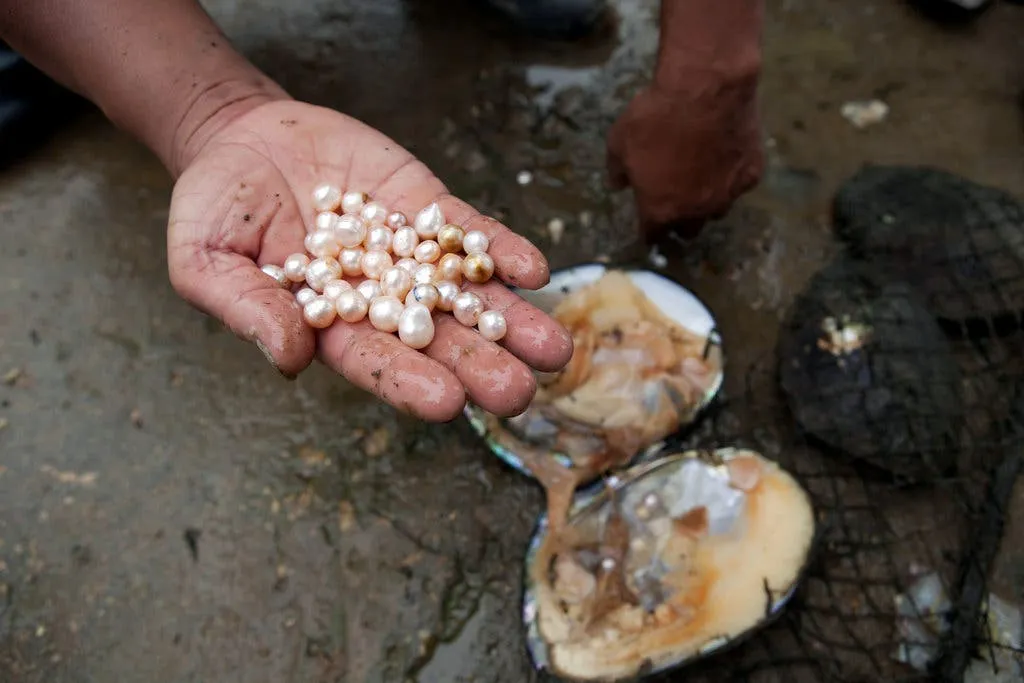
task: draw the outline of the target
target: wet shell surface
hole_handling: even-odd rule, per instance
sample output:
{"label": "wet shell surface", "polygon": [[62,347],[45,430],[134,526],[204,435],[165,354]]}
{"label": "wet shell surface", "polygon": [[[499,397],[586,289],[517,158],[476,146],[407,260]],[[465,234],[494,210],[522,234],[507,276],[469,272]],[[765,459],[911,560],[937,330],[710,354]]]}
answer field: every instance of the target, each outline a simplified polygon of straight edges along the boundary
{"label": "wet shell surface", "polygon": [[500,419],[470,404],[465,411],[470,422],[497,456],[526,476],[535,476],[537,458],[548,458],[581,474],[580,483],[593,479],[606,466],[621,466],[694,420],[714,398],[722,384],[724,359],[713,315],[691,292],[669,279],[652,271],[611,269],[603,264],[589,264],[554,272],[548,285],[537,291],[516,291],[521,297],[560,320],[573,336],[575,347],[571,362],[559,373],[539,375],[539,392],[525,412],[511,419]]}
{"label": "wet shell surface", "polygon": [[799,296],[781,330],[778,344],[780,383],[796,422],[805,433],[833,450],[872,464],[907,482],[925,482],[944,476],[955,462],[965,417],[962,400],[962,376],[950,345],[914,288],[903,282],[892,280],[870,265],[842,255],[817,273]]}
{"label": "wet shell surface", "polygon": [[754,451],[726,448],[715,451],[671,453],[627,470],[600,490],[579,492],[560,534],[550,530],[547,515],[541,518],[527,554],[523,616],[529,651],[535,667],[571,681],[616,681],[669,670],[720,651],[774,618],[793,594],[808,563],[815,536],[815,514],[808,494],[790,474]]}

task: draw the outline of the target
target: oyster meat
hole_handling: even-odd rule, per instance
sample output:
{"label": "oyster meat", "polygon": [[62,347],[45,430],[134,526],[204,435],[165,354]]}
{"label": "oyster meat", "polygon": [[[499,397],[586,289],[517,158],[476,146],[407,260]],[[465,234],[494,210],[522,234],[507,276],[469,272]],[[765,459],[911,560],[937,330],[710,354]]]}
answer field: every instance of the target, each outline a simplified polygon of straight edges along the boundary
{"label": "oyster meat", "polygon": [[580,497],[559,532],[542,520],[527,557],[527,585],[524,613],[530,651],[536,666],[575,681],[611,681],[669,669],[716,651],[769,620],[788,601],[808,561],[815,530],[815,517],[808,494],[788,473],[755,452],[730,448],[708,453],[693,451],[669,455],[626,472],[618,482],[589,497]]}

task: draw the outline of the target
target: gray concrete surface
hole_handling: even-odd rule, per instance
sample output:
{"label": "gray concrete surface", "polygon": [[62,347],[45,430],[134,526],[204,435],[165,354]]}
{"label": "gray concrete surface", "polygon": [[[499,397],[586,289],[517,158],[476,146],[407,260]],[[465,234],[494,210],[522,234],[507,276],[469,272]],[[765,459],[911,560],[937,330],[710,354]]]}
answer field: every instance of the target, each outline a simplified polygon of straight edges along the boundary
{"label": "gray concrete surface", "polygon": [[[461,423],[431,427],[397,415],[318,367],[287,383],[251,349],[177,299],[167,283],[163,233],[171,184],[154,158],[91,113],[0,179],[0,375],[0,680],[21,683],[496,682],[532,681],[519,627],[520,558],[543,498],[535,486],[499,464]],[[603,187],[604,131],[649,72],[657,37],[651,0],[616,0],[621,22],[607,39],[569,46],[538,46],[511,34],[469,2],[211,0],[207,6],[241,48],[296,96],[359,116],[413,149],[465,198],[538,242],[557,266],[633,248],[629,194],[610,195]],[[826,201],[837,183],[864,161],[934,163],[1024,195],[1024,8],[1000,5],[967,30],[946,31],[924,21],[896,0],[851,3],[772,0],[769,5],[763,99],[771,167],[763,186],[668,266],[717,312],[725,335],[735,390],[745,368],[772,346],[780,312],[830,249]],[[843,102],[876,97],[889,102],[891,114],[882,124],[858,131],[839,115]],[[1005,570],[1011,587],[1024,585],[1020,553]],[[553,244],[546,226],[554,217],[565,221],[564,237]],[[522,169],[533,173],[530,185],[515,182]]]}

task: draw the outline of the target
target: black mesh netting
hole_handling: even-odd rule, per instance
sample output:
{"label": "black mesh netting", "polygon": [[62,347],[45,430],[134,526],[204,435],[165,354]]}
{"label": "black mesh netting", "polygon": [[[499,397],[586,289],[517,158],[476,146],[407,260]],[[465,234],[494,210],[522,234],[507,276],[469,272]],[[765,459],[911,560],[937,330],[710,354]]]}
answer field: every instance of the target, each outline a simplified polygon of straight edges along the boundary
{"label": "black mesh netting", "polygon": [[814,497],[821,521],[816,553],[800,590],[779,620],[738,647],[700,664],[657,677],[661,681],[937,681],[983,683],[1024,680],[1024,652],[1011,646],[1021,633],[1024,569],[1018,559],[996,600],[989,597],[999,583],[997,557],[1024,544],[1024,481],[1017,488],[1017,519],[1009,512],[1024,454],[1024,205],[1014,197],[932,168],[867,166],[841,186],[834,203],[835,229],[847,248],[809,280],[780,329],[776,355],[755,365],[743,396],[723,397],[708,417],[680,441],[689,448],[734,443],[758,449],[799,477]]}

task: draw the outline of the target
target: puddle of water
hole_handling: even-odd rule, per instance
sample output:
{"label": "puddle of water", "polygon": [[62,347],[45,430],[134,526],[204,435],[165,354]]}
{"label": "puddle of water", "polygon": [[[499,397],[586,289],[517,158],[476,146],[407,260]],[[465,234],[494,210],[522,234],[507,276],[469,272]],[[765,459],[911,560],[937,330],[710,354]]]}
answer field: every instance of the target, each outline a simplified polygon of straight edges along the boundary
{"label": "puddle of water", "polygon": [[600,73],[602,66],[582,67],[568,67],[537,64],[526,68],[525,75],[527,85],[536,91],[535,101],[541,108],[546,109],[550,108],[557,94],[570,88],[575,87],[585,88],[591,84]]}
{"label": "puddle of water", "polygon": [[478,609],[465,623],[458,636],[449,642],[445,642],[438,645],[429,663],[421,670],[416,678],[416,683],[454,683],[476,679],[472,677],[481,656],[481,650],[486,652],[489,646],[487,628],[489,624],[493,626],[497,598],[485,592],[481,597]]}

